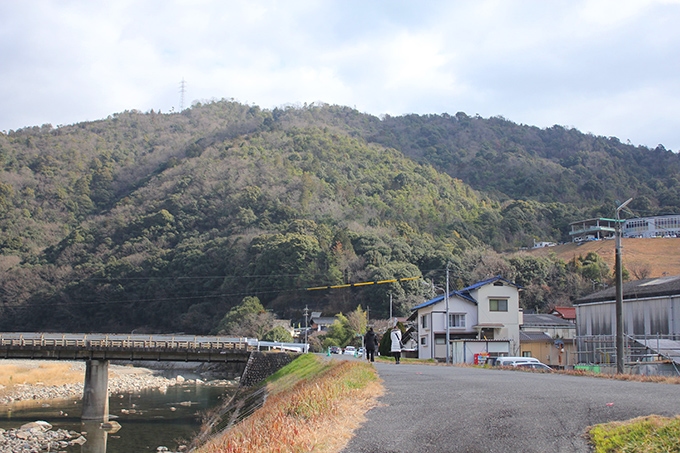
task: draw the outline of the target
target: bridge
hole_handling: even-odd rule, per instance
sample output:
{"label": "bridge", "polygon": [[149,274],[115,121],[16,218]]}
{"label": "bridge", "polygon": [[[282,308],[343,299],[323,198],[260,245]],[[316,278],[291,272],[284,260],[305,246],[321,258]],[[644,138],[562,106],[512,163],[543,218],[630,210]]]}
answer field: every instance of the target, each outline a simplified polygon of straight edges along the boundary
{"label": "bridge", "polygon": [[86,360],[86,368],[84,387],[82,420],[108,421],[108,364],[110,360],[132,361],[235,362],[247,363],[252,353],[259,351],[281,351],[303,353],[308,352],[308,344],[294,343],[264,342],[256,339],[208,336],[170,335],[110,334],[98,333],[94,334],[40,333],[15,332],[11,333],[0,333],[0,358],[9,359],[54,360]]}

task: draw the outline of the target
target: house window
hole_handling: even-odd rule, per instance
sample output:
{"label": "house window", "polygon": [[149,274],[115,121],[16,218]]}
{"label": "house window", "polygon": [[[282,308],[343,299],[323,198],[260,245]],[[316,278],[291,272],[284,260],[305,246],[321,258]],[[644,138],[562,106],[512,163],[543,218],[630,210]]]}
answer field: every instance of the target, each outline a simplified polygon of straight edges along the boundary
{"label": "house window", "polygon": [[464,328],[466,327],[465,318],[466,314],[460,314],[450,313],[449,316],[449,327],[456,328]]}
{"label": "house window", "polygon": [[508,300],[506,299],[489,299],[489,310],[492,311],[503,312],[507,312],[508,310]]}
{"label": "house window", "polygon": [[424,336],[420,338],[420,345],[425,346],[427,346],[427,337]]}
{"label": "house window", "polygon": [[421,326],[424,330],[425,329],[428,327],[427,322],[427,316],[425,315],[424,314],[421,318]]}
{"label": "house window", "polygon": [[522,353],[522,357],[532,357],[531,352],[532,351],[523,351]]}

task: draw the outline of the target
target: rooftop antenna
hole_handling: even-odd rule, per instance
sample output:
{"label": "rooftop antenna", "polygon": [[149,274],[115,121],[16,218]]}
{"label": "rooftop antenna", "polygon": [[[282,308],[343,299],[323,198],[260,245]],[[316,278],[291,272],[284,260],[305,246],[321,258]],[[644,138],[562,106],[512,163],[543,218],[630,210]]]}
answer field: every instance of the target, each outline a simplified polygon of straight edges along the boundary
{"label": "rooftop antenna", "polygon": [[184,79],[183,77],[180,83],[180,95],[181,93],[180,100],[180,110],[181,112],[184,108],[184,100],[186,83]]}

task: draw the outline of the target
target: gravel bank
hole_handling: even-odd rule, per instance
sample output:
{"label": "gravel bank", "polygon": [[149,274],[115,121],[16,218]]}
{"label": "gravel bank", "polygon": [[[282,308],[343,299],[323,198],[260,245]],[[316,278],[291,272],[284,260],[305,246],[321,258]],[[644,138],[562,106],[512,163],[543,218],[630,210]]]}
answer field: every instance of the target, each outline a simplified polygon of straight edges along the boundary
{"label": "gravel bank", "polygon": [[[158,388],[162,389],[171,386],[187,382],[182,376],[170,379],[156,374],[152,369],[109,364],[109,395],[124,393],[136,393],[145,389]],[[82,397],[84,384],[79,382],[55,386],[49,386],[38,384],[16,384],[10,389],[0,389],[0,405],[7,405],[18,401],[58,399]],[[235,384],[237,381],[216,380],[206,381],[197,380],[189,382],[196,382],[200,384],[215,385]],[[78,371],[82,371],[83,381],[85,373],[85,363],[81,361],[71,362],[71,368]],[[21,361],[22,366],[27,365],[26,361]],[[34,364],[39,361],[27,361]],[[1,363],[9,363],[8,360]]]}

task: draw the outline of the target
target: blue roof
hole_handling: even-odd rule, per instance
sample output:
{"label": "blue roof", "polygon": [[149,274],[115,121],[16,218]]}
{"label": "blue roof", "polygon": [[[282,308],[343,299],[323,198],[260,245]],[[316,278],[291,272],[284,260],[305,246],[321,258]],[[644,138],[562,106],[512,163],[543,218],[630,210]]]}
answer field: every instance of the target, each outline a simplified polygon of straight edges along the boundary
{"label": "blue roof", "polygon": [[[496,276],[476,283],[460,290],[454,290],[449,293],[449,297],[455,296],[471,302],[477,305],[477,302],[470,293],[474,290],[486,285],[500,280],[508,284],[519,288],[519,286],[500,276]],[[441,295],[424,302],[412,308],[411,311],[415,311],[422,308],[432,305],[444,300],[445,295]]]}

